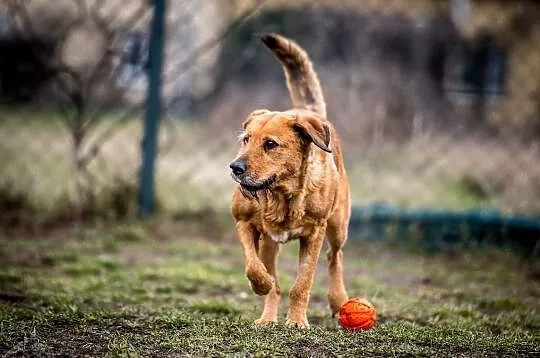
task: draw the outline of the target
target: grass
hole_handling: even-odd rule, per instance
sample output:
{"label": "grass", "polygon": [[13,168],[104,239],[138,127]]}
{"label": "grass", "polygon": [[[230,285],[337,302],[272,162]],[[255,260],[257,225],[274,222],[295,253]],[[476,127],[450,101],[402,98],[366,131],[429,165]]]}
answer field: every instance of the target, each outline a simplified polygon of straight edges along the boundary
{"label": "grass", "polygon": [[[282,323],[272,327],[257,327],[251,324],[261,311],[262,299],[251,293],[247,279],[243,276],[242,255],[237,244],[223,235],[206,235],[169,220],[55,232],[45,237],[0,237],[0,355],[127,356],[221,356],[225,355],[282,356],[523,356],[540,354],[540,269],[538,262],[528,261],[503,251],[490,251],[427,255],[381,244],[348,242],[345,253],[346,282],[351,296],[365,296],[377,306],[378,323],[371,331],[352,333],[340,329],[327,310],[325,296],[326,274],[323,258],[319,266],[308,315],[313,329],[307,331],[288,329]],[[297,242],[284,246],[280,261],[282,286],[287,293],[295,279]],[[283,323],[287,300],[285,294],[279,318]]]}

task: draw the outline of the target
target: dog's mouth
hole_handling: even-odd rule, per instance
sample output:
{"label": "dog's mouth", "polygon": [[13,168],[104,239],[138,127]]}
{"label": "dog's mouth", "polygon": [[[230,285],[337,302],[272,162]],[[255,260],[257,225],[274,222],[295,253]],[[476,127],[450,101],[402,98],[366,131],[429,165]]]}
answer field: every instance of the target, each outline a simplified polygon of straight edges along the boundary
{"label": "dog's mouth", "polygon": [[233,174],[231,175],[236,182],[239,183],[242,189],[249,192],[254,193],[258,191],[269,189],[270,186],[275,183],[277,179],[277,175],[273,175],[268,178],[261,181],[256,181],[248,177],[240,178]]}

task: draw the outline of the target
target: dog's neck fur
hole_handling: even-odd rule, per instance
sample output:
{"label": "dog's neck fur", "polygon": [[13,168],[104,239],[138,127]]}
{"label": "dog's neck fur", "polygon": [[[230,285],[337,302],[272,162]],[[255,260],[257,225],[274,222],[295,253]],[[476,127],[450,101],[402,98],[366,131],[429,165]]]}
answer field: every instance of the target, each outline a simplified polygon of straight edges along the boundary
{"label": "dog's neck fur", "polygon": [[272,227],[286,227],[295,228],[304,218],[306,214],[306,203],[311,195],[319,189],[322,182],[328,174],[335,166],[332,155],[310,145],[304,154],[299,176],[285,179],[276,185],[271,189],[261,194],[258,200],[260,205],[263,225],[272,232]]}

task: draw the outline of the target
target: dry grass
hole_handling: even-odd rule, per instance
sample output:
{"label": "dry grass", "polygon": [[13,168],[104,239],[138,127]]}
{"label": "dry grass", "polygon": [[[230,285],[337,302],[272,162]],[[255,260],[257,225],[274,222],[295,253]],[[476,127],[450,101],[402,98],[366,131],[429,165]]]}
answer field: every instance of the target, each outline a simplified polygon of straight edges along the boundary
{"label": "dry grass", "polygon": [[[401,206],[464,209],[481,206],[492,207],[506,211],[533,214],[540,213],[540,153],[539,147],[526,147],[509,141],[481,140],[472,136],[468,138],[456,138],[441,136],[420,136],[400,146],[393,146],[384,142],[378,148],[348,141],[345,145],[346,157],[351,184],[352,197],[355,204],[364,204],[374,201],[385,202]],[[161,127],[160,154],[157,164],[157,192],[163,209],[168,212],[195,211],[210,207],[218,210],[227,208],[234,184],[229,176],[228,163],[234,156],[238,147],[234,130],[210,127],[202,121],[166,121]],[[70,137],[59,117],[25,112],[4,114],[0,127],[0,154],[3,164],[0,174],[0,183],[14,186],[26,195],[37,211],[49,212],[67,197],[74,199],[75,178]],[[96,192],[107,194],[116,183],[137,184],[140,161],[141,123],[135,118],[120,125],[118,130],[101,148],[100,155],[88,166],[95,178]],[[87,140],[87,149],[113,122],[112,117],[103,121]]]}
{"label": "dry grass", "polygon": [[[510,140],[498,139],[480,139],[473,135],[458,139],[449,136],[439,135],[437,136],[420,136],[399,147],[388,145],[373,151],[367,151],[366,157],[361,159],[349,158],[349,174],[352,178],[353,197],[360,198],[364,201],[383,201],[404,206],[460,209],[483,207],[495,208],[508,213],[540,214],[540,184],[540,147],[532,145],[527,147]],[[350,145],[347,152],[352,158]]]}

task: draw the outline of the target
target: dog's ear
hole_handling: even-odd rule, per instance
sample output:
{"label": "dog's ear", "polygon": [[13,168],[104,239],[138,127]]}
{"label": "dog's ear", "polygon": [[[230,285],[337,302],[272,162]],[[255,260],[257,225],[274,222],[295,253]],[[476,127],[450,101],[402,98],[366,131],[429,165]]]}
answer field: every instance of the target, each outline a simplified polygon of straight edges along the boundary
{"label": "dog's ear", "polygon": [[254,117],[270,112],[268,109],[259,109],[250,113],[246,120],[243,123],[243,129],[245,130],[246,128],[253,119]]}
{"label": "dog's ear", "polygon": [[251,121],[252,121],[253,117],[249,117],[243,122],[242,126],[244,130],[245,130]]}
{"label": "dog's ear", "polygon": [[293,129],[297,131],[302,135],[310,140],[314,144],[325,152],[332,153],[330,146],[330,138],[331,138],[329,125],[323,121],[320,117],[315,114],[303,114],[301,115],[297,115],[293,123]]}

